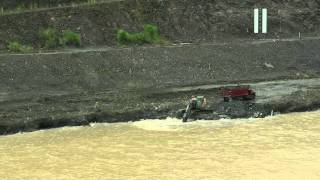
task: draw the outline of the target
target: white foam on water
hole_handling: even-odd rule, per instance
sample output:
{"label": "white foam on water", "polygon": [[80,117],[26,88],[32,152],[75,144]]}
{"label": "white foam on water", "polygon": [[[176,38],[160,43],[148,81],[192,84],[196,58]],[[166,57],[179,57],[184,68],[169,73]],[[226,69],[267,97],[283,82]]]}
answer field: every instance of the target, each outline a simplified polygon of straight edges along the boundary
{"label": "white foam on water", "polygon": [[181,128],[182,127],[187,125],[187,123],[183,123],[180,119],[174,118],[169,118],[169,117],[163,120],[155,119],[145,119],[143,120],[130,123],[130,125],[141,129],[155,131],[179,131]]}
{"label": "white foam on water", "polygon": [[[143,130],[152,131],[182,131],[195,129],[199,128],[216,129],[237,126],[244,124],[252,123],[257,121],[264,120],[270,120],[277,119],[276,117],[280,115],[270,116],[263,118],[252,118],[230,119],[208,120],[200,120],[190,121],[184,124],[181,119],[174,118],[168,117],[165,119],[143,119],[139,121],[132,122],[112,123],[90,123],[90,127],[100,127],[117,128],[121,128],[125,126],[130,127],[138,128]],[[71,127],[68,127],[64,129],[65,131]],[[75,127],[76,129],[82,127]]]}
{"label": "white foam on water", "polygon": [[144,129],[142,130],[157,131],[179,131],[188,130],[201,127],[209,128],[214,129],[233,126],[236,125],[255,121],[258,120],[254,118],[244,119],[231,119],[209,120],[200,120],[192,121],[185,123],[183,123],[181,119],[173,118],[169,118],[169,117],[163,120],[147,119],[131,123],[129,124],[137,128]]}

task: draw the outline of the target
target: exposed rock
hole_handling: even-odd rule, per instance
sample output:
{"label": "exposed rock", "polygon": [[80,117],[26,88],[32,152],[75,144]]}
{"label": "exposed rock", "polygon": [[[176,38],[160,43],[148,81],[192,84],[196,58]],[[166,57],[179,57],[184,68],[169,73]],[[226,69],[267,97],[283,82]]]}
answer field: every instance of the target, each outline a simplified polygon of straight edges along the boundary
{"label": "exposed rock", "polygon": [[268,68],[272,68],[273,70],[274,66],[270,63],[264,63],[264,66]]}

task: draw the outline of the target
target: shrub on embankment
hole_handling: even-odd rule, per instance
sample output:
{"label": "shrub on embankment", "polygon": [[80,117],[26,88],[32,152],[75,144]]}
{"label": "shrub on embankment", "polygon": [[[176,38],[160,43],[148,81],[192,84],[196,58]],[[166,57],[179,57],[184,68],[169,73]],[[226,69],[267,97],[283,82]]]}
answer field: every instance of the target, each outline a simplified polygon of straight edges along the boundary
{"label": "shrub on embankment", "polygon": [[63,46],[74,46],[79,47],[81,44],[81,38],[80,34],[74,32],[70,30],[65,30],[64,32],[63,30],[62,37],[60,39],[60,44]]}
{"label": "shrub on embankment", "polygon": [[61,33],[60,33],[55,29],[50,27],[45,29],[40,30],[39,35],[39,36],[41,40],[42,47],[46,48],[47,49],[51,49],[68,46],[72,46],[79,47],[81,44],[81,36],[77,33],[70,30],[65,30]]}
{"label": "shrub on embankment", "polygon": [[[80,47],[81,45],[81,35],[68,29],[67,30],[63,30],[61,34],[55,29],[51,27],[48,28],[42,29],[39,31],[40,47],[37,48],[44,49],[55,49],[62,48],[67,46]],[[23,45],[17,41],[10,41],[7,45],[6,47],[9,52],[13,52],[24,53],[32,52],[35,48],[31,46],[25,45]]]}
{"label": "shrub on embankment", "polygon": [[147,44],[145,43],[152,44],[158,44],[162,42],[164,42],[163,38],[159,35],[157,26],[149,24],[145,24],[147,25],[144,25],[144,31],[142,32],[134,33],[130,33],[122,29],[118,29],[117,34],[117,40],[119,44]]}
{"label": "shrub on embankment", "polygon": [[7,47],[8,51],[13,52],[15,52],[24,53],[30,52],[34,49],[31,46],[23,45],[16,41],[12,41],[8,43]]}
{"label": "shrub on embankment", "polygon": [[40,42],[41,40],[41,44],[44,48],[53,49],[51,48],[56,48],[60,46],[60,40],[59,35],[56,29],[50,27],[45,29],[40,30],[39,34]]}

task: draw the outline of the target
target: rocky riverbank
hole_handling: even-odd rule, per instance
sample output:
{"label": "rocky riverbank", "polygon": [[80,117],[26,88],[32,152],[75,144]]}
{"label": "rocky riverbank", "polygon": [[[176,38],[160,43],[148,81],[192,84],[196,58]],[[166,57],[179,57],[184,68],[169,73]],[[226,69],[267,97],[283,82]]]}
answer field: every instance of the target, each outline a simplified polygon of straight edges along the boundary
{"label": "rocky riverbank", "polygon": [[136,121],[142,119],[160,119],[168,117],[178,117],[178,109],[184,109],[191,95],[205,95],[209,102],[208,106],[209,112],[195,114],[190,120],[201,119],[216,120],[222,118],[235,118],[264,117],[274,113],[284,113],[313,110],[320,107],[320,79],[310,79],[308,80],[299,80],[277,81],[254,83],[250,85],[257,91],[257,98],[253,101],[239,101],[223,102],[223,100],[218,94],[217,85],[213,85],[168,89],[135,91],[83,93],[70,95],[54,95],[8,102],[1,105],[1,117],[0,134],[4,135],[24,131],[34,131],[34,130],[67,126],[87,125],[92,122],[109,122],[107,123],[119,122]]}

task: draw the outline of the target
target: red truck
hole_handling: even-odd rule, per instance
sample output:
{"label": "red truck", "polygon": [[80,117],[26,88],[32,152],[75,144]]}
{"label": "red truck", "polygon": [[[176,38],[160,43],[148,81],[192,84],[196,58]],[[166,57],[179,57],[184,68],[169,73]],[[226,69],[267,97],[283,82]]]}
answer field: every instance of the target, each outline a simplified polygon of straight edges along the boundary
{"label": "red truck", "polygon": [[251,100],[255,99],[256,93],[251,89],[249,85],[243,86],[237,85],[239,86],[229,87],[221,87],[220,90],[220,94],[224,99],[225,102],[227,102],[233,99],[250,100]]}

